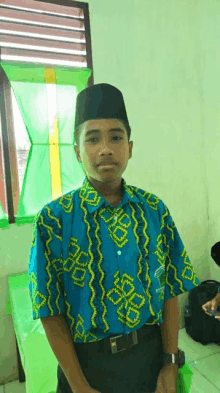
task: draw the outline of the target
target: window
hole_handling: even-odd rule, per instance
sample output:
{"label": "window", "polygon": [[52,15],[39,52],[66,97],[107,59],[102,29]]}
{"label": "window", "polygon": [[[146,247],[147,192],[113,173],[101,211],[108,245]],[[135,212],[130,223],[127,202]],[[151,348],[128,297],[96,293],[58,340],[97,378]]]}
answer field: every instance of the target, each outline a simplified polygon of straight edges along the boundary
{"label": "window", "polygon": [[[71,174],[72,185],[70,179],[70,173],[74,173],[74,160],[73,137],[74,125],[70,119],[65,124],[65,106],[61,114],[62,103],[66,101],[66,106],[71,103],[71,109],[74,110],[74,102],[80,89],[93,85],[93,72],[90,26],[88,4],[72,1],[56,0],[52,2],[26,0],[6,0],[0,3],[0,150],[0,227],[7,228],[11,222],[19,225],[30,223],[41,208],[47,203],[77,186]],[[64,162],[69,153],[69,169]],[[42,120],[46,115],[45,106],[47,110],[47,122]],[[33,127],[40,127],[36,129],[33,137]],[[47,105],[42,106],[43,99]],[[24,85],[26,90],[26,96],[24,92]],[[79,181],[78,175],[75,181]],[[21,88],[23,83],[23,93]]]}

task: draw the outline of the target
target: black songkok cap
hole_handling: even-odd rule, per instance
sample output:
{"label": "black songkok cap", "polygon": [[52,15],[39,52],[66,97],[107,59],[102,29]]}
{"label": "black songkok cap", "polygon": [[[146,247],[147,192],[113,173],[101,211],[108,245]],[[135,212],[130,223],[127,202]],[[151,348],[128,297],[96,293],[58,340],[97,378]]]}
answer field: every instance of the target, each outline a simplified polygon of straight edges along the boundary
{"label": "black songkok cap", "polygon": [[80,92],[77,97],[76,103],[75,122],[74,129],[88,120],[101,119],[116,119],[121,120],[125,122],[129,125],[125,106],[123,96],[120,90],[113,86],[105,83],[101,83],[88,87]]}

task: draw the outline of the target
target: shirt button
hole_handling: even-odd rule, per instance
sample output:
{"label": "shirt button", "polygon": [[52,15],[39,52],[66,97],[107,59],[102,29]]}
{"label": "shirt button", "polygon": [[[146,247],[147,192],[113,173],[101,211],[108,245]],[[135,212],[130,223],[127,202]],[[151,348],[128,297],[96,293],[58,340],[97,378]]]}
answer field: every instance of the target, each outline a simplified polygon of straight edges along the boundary
{"label": "shirt button", "polygon": [[119,254],[117,255],[121,255],[121,251],[116,252]]}

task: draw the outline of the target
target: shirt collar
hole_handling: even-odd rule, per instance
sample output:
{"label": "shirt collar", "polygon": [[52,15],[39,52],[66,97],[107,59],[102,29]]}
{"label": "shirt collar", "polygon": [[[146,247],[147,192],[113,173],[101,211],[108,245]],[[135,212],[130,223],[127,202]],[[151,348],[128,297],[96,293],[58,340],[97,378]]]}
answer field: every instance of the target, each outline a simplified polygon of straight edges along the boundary
{"label": "shirt collar", "polygon": [[[88,212],[91,213],[95,212],[98,208],[107,203],[107,202],[103,196],[92,186],[87,177],[86,177],[80,190],[79,194],[80,198],[84,200],[84,201],[87,205]],[[123,204],[130,201],[134,203],[139,203],[142,201],[141,200],[135,192],[134,194],[134,187],[127,185],[123,177],[122,180],[123,197],[120,203],[120,204],[124,205]],[[112,205],[108,205],[110,209],[115,209]]]}

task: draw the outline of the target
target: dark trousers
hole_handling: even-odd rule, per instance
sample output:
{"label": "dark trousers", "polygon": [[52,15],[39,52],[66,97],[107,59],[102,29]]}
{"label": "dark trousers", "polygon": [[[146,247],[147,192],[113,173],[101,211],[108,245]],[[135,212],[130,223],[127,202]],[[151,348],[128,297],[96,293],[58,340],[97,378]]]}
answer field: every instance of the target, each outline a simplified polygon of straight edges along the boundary
{"label": "dark trousers", "polygon": [[[157,379],[160,371],[163,366],[162,360],[163,350],[163,346],[160,325],[145,325],[137,331],[138,343],[120,352],[112,353],[110,342],[110,337],[115,337],[116,335],[108,337],[100,341],[87,343],[74,343],[74,347],[81,367],[87,381],[92,388],[102,393],[134,393],[155,392],[157,384]],[[58,377],[57,393],[72,393],[70,386],[60,366],[58,365],[57,375]],[[122,349],[125,345],[132,345],[133,342],[131,334],[128,339],[124,336],[117,340],[117,350]]]}

